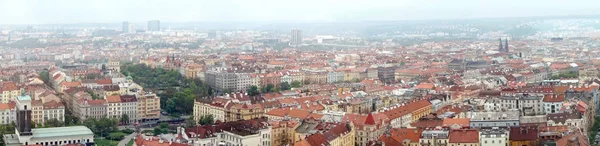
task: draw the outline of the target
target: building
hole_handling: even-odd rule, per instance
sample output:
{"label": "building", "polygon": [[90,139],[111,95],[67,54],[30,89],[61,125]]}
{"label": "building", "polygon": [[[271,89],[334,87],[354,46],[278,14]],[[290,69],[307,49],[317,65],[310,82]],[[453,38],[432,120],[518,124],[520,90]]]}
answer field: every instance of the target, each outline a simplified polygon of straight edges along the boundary
{"label": "building", "polygon": [[107,103],[105,99],[98,99],[94,100],[90,98],[79,98],[74,102],[73,115],[77,117],[82,121],[89,118],[99,119],[106,116],[107,108]]}
{"label": "building", "polygon": [[160,117],[160,109],[161,111],[160,104],[160,98],[153,93],[144,93],[142,94],[137,94],[137,109],[138,107],[137,114],[137,118],[142,121],[151,120],[158,120]]}
{"label": "building", "polygon": [[271,126],[271,145],[276,146],[290,144],[296,141],[294,136],[295,130],[299,125],[297,121],[291,120],[286,120],[276,121],[269,119],[269,123]]}
{"label": "building", "polygon": [[122,33],[132,33],[136,30],[133,29],[133,24],[131,24],[127,21],[123,21],[125,22],[122,22]]}
{"label": "building", "polygon": [[420,145],[423,146],[431,146],[448,145],[449,143],[449,131],[445,129],[430,129],[426,130],[423,130],[420,137]]}
{"label": "building", "polygon": [[195,100],[193,110],[193,115],[195,122],[199,122],[200,118],[207,115],[212,115],[214,119],[214,121],[225,121],[225,106],[231,102],[229,101],[220,102],[224,100],[216,99],[215,100],[208,102],[204,102],[199,100]]}
{"label": "building", "polygon": [[549,95],[545,95],[543,99],[543,105],[544,111],[546,114],[550,114],[559,113],[562,108],[563,102],[565,101],[565,97],[564,94],[557,95],[555,94],[547,94]]}
{"label": "building", "polygon": [[456,130],[451,130],[449,133],[449,140],[448,142],[449,146],[466,146],[464,145],[473,146],[478,146],[480,145],[479,140],[479,132],[475,129],[460,129]]}
{"label": "building", "polygon": [[251,77],[249,73],[236,73],[228,72],[224,70],[214,69],[216,70],[209,70],[205,72],[205,80],[210,87],[216,90],[221,92],[226,91],[244,91],[249,87],[252,85],[252,81]]}
{"label": "building", "polygon": [[107,117],[120,119],[123,115],[127,115],[130,119],[129,122],[132,123],[136,122],[138,113],[137,110],[137,100],[135,96],[136,95],[122,95],[124,96],[116,95],[112,95],[110,96],[106,96],[105,98],[107,102]]}
{"label": "building", "polygon": [[301,45],[302,43],[302,31],[298,29],[293,29],[291,30],[290,45]]}
{"label": "building", "polygon": [[10,102],[12,103],[0,103],[0,115],[1,119],[0,120],[0,124],[4,125],[14,123],[12,122],[16,122],[16,106],[15,102]]}
{"label": "building", "polygon": [[377,70],[378,74],[377,72],[378,77],[382,82],[387,83],[391,83],[396,82],[395,75],[395,73],[396,67],[391,66],[388,66],[384,67],[378,67]]}
{"label": "building", "polygon": [[[122,110],[122,114],[125,115],[125,114],[129,117],[129,121],[130,123],[134,123],[138,120],[138,110],[137,99],[135,95],[121,95],[121,105],[120,110]],[[154,111],[157,109],[152,108],[149,113],[155,113],[158,111]],[[156,117],[155,115],[151,114],[149,114],[153,116],[151,117]]]}
{"label": "building", "polygon": [[352,122],[353,126],[353,130],[355,133],[355,138],[356,136],[355,143],[359,146],[367,146],[371,141],[375,141],[380,138],[378,137],[386,132],[386,128],[389,124],[389,119],[385,115],[380,113],[374,114],[369,113],[367,116],[354,114],[345,114],[342,120]]}
{"label": "building", "polygon": [[273,137],[271,135],[271,127],[268,123],[266,118],[257,118],[257,119],[228,122],[223,123],[214,125],[209,125],[193,127],[184,129],[182,137],[192,142],[192,145],[197,146],[235,145],[262,146],[271,146]]}
{"label": "building", "polygon": [[539,145],[541,144],[538,136],[539,134],[538,127],[530,126],[523,126],[521,127],[511,127],[509,135],[510,144],[508,145],[515,146],[534,146]]}
{"label": "building", "polygon": [[120,60],[116,59],[109,59],[109,61],[107,67],[108,70],[116,72],[120,72]]}
{"label": "building", "polygon": [[84,126],[59,127],[51,128],[32,128],[31,113],[31,97],[27,95],[17,96],[16,107],[17,105],[17,119],[15,131],[15,134],[10,134],[2,135],[6,146],[11,146],[34,145],[62,145],[82,143],[88,145],[94,145],[94,135],[92,131],[88,128]]}
{"label": "building", "polygon": [[261,105],[259,104],[236,103],[235,103],[231,104],[227,104],[225,108],[226,109],[224,118],[226,122],[232,121],[247,120],[263,117],[264,113],[264,111]]}
{"label": "building", "polygon": [[518,127],[520,124],[519,116],[519,111],[515,109],[503,112],[499,111],[500,112],[468,112],[466,117],[470,118],[470,127],[473,128],[482,128],[503,127]]}
{"label": "building", "polygon": [[148,21],[147,28],[148,26],[147,30],[150,31],[160,31],[160,21],[158,20],[150,20],[152,21]]}
{"label": "building", "polygon": [[480,145],[483,146],[504,146],[508,145],[509,141],[509,131],[508,129],[504,129],[494,128],[492,129],[480,129],[480,133],[479,135],[480,141]]}
{"label": "building", "polygon": [[543,96],[532,95],[528,94],[516,94],[518,95],[506,96],[502,96],[497,99],[487,100],[485,104],[489,104],[498,105],[494,107],[493,111],[499,111],[512,109],[516,109],[520,110],[520,114],[523,115],[539,115],[544,114],[544,108],[542,103]]}
{"label": "building", "polygon": [[2,97],[1,102],[4,103],[9,103],[10,101],[14,101],[14,100],[17,96],[21,95],[21,91],[18,87],[16,83],[12,82],[4,82],[0,85],[2,85],[2,87],[0,87],[1,93],[2,94],[1,97]]}
{"label": "building", "polygon": [[47,120],[55,119],[59,121],[64,122],[65,114],[65,107],[61,102],[51,101],[49,102],[43,103],[43,117],[44,121],[49,121]]}

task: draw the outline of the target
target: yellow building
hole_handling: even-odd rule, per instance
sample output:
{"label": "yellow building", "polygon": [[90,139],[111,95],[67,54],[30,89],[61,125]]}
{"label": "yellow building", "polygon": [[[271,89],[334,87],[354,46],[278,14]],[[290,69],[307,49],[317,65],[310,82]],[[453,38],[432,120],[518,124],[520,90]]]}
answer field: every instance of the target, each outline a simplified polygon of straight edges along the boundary
{"label": "yellow building", "polygon": [[343,123],[342,123],[333,128],[329,131],[323,134],[330,135],[336,135],[337,137],[329,142],[331,146],[350,146],[355,145],[355,131],[352,130],[352,124],[350,123],[347,125]]}
{"label": "yellow building", "polygon": [[299,126],[298,122],[291,120],[283,120],[281,121],[270,121],[271,126],[271,145],[274,146],[280,146],[288,144],[293,144],[291,143],[295,142],[294,138],[294,130]]}
{"label": "yellow building", "polygon": [[2,91],[2,103],[7,103],[14,100],[16,97],[21,95],[21,91],[14,82],[5,82],[1,84],[3,86],[0,88]]}
{"label": "yellow building", "polygon": [[110,70],[117,72],[120,72],[120,61],[117,59],[110,59],[107,66],[107,69]]}
{"label": "yellow building", "polygon": [[201,68],[201,66],[196,64],[190,64],[185,67],[185,72],[184,70],[185,74],[184,73],[185,77],[190,78],[198,78],[198,73],[200,72]]}
{"label": "yellow building", "polygon": [[193,116],[195,121],[198,122],[202,116],[208,115],[212,115],[214,119],[214,121],[225,121],[225,110],[224,105],[231,103],[228,101],[224,103],[222,103],[219,99],[215,99],[217,100],[209,102],[204,102],[196,100],[194,103],[193,112]]}
{"label": "yellow building", "polygon": [[236,121],[243,120],[248,120],[261,117],[264,115],[264,111],[261,105],[259,104],[249,104],[236,103],[232,104],[228,104],[224,107],[227,109],[225,115],[225,120],[224,122]]}
{"label": "yellow building", "polygon": [[144,93],[137,96],[137,102],[138,111],[137,115],[138,119],[143,121],[146,120],[156,120],[160,118],[160,98],[154,94],[148,94]]}
{"label": "yellow building", "polygon": [[408,111],[411,111],[412,117],[411,116],[412,122],[414,122],[420,120],[418,119],[429,114],[432,112],[431,104],[428,100],[424,99],[423,99],[421,100],[420,100],[413,102],[407,104],[406,107]]}
{"label": "yellow building", "polygon": [[44,121],[43,104],[41,100],[32,100],[31,103],[32,108],[31,113],[31,121],[36,124],[39,125],[45,124],[44,123]]}

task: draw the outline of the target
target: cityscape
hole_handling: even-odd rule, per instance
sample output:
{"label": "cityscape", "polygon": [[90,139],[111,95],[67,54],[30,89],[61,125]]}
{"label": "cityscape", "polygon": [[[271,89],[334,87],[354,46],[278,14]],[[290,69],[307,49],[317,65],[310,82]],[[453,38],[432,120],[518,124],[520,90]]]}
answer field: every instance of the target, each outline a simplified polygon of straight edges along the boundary
{"label": "cityscape", "polygon": [[442,19],[367,21],[326,21],[186,22],[157,19],[136,19],[97,23],[76,21],[64,24],[45,22],[36,23],[0,24],[0,133],[2,146],[282,146],[600,146],[600,98],[600,15],[556,16],[530,16]]}

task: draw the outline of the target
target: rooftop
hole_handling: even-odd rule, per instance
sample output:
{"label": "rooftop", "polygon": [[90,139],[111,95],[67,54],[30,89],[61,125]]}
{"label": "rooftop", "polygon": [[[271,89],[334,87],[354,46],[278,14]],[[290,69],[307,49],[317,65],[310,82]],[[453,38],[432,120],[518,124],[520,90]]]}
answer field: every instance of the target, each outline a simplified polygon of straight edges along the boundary
{"label": "rooftop", "polygon": [[58,137],[68,136],[89,135],[93,135],[92,131],[88,128],[84,126],[72,126],[70,127],[63,127],[43,128],[36,128],[31,130],[33,134],[32,138],[41,138]]}

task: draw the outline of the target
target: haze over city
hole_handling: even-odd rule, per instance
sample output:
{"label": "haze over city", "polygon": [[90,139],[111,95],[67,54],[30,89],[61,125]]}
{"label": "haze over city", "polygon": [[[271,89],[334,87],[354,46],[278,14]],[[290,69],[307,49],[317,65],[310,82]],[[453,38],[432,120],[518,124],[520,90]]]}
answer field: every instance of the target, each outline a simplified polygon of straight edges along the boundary
{"label": "haze over city", "polygon": [[598,15],[600,10],[597,6],[600,2],[592,0],[576,0],[572,1],[552,0],[512,0],[492,1],[470,0],[375,0],[368,1],[356,0],[308,0],[302,1],[280,0],[180,0],[167,1],[155,0],[92,0],[88,1],[68,0],[39,1],[35,0],[25,0],[21,1],[8,0],[0,2],[0,24],[60,24],[83,23],[112,23],[126,20],[134,22],[142,22],[155,19],[167,22],[249,22],[290,21],[294,22],[313,21],[378,21],[448,19],[458,19],[504,17],[557,16],[582,15]]}

